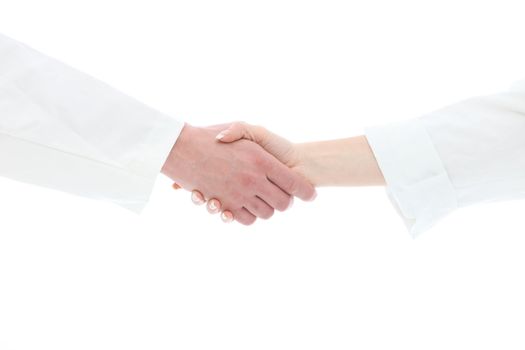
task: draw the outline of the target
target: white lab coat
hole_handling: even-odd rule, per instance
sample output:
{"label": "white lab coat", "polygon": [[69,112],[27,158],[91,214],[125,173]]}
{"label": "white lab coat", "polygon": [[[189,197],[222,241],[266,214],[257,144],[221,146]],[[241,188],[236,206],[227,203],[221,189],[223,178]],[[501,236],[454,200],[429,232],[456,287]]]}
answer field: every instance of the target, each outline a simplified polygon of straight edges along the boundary
{"label": "white lab coat", "polygon": [[150,108],[91,77],[0,34],[0,175],[24,182],[48,187],[87,197],[111,201],[139,213],[147,202],[157,176],[185,124]]}
{"label": "white lab coat", "polygon": [[506,92],[495,95],[469,99],[415,119],[400,123],[366,129],[366,135],[387,183],[387,193],[412,234],[416,236],[434,225],[438,220],[460,207],[481,202],[525,198],[525,82],[518,82]]}

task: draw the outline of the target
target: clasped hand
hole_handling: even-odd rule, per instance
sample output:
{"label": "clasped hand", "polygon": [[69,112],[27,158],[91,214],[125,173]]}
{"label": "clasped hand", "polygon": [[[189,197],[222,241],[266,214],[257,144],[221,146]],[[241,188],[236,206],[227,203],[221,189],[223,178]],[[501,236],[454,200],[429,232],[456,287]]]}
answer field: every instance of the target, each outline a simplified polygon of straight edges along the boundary
{"label": "clasped hand", "polygon": [[235,123],[202,128],[186,125],[169,155],[162,172],[174,181],[174,188],[181,188],[192,191],[192,199],[195,204],[201,205],[207,202],[207,210],[212,214],[221,213],[222,221],[229,222],[235,220],[246,226],[255,222],[257,218],[267,219],[273,216],[275,210],[284,211],[292,205],[294,196],[306,201],[312,201],[316,196],[316,191],[314,186],[301,170],[301,156],[292,143],[259,127],[243,123]]}

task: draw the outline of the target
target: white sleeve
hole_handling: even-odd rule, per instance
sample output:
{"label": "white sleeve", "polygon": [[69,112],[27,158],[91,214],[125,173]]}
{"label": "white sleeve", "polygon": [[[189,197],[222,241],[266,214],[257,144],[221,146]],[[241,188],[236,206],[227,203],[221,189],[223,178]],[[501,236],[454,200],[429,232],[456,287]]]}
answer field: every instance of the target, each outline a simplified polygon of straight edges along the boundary
{"label": "white sleeve", "polygon": [[400,123],[366,129],[366,135],[387,183],[387,193],[414,237],[429,228],[440,219],[457,208],[481,202],[525,198],[525,83],[518,83],[505,93],[470,99],[415,119]]}
{"label": "white sleeve", "polygon": [[184,124],[148,107],[95,79],[0,34],[0,176],[24,182],[47,187],[87,197],[110,201],[139,213],[147,202],[156,179]]}

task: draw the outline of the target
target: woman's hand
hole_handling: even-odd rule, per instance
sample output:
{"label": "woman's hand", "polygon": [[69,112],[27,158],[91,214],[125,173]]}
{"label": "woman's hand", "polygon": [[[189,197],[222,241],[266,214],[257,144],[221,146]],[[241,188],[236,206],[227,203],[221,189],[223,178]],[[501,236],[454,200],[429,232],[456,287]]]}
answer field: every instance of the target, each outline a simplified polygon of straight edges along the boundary
{"label": "woman's hand", "polygon": [[280,136],[275,134],[260,126],[251,125],[243,122],[237,122],[232,124],[226,129],[221,132],[217,135],[217,140],[224,143],[231,143],[239,140],[244,139],[257,143],[281,162],[306,177],[304,173],[303,155],[299,147],[295,144]]}

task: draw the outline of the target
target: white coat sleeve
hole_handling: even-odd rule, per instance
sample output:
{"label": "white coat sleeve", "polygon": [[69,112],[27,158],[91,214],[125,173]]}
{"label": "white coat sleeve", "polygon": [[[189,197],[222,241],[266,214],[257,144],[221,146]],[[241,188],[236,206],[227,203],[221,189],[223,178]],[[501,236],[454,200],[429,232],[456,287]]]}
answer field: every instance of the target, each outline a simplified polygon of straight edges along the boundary
{"label": "white coat sleeve", "polygon": [[525,82],[516,83],[509,91],[500,94],[469,99],[415,119],[395,124],[367,128],[365,133],[385,178],[389,197],[414,237],[434,225],[437,221],[458,208],[477,203],[483,202],[525,198]]}
{"label": "white coat sleeve", "polygon": [[184,125],[170,117],[150,108],[95,79],[7,37],[0,34],[0,176],[28,183],[47,187],[86,197],[110,201],[139,213],[147,202],[156,179],[171,149],[175,143]]}

